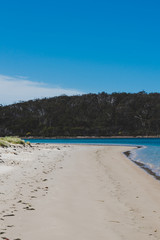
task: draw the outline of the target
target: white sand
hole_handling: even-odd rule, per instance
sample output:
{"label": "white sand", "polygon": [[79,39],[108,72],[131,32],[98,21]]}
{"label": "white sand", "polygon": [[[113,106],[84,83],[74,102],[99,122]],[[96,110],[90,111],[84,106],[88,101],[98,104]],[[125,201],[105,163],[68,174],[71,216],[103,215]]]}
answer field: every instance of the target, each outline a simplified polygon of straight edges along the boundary
{"label": "white sand", "polygon": [[[6,175],[0,175],[0,227],[1,237],[5,237],[10,240],[16,239],[27,240],[87,240],[103,240],[110,239],[117,240],[121,239],[126,240],[145,239],[160,239],[160,182],[156,180],[126,158],[122,152],[129,150],[132,147],[110,146],[70,146],[38,145],[33,148],[21,149],[17,149],[15,153],[12,149],[2,153],[2,160],[4,155],[7,166],[15,166],[15,171],[8,172]],[[9,157],[7,161],[7,153]]]}
{"label": "white sand", "polygon": [[14,170],[14,168],[9,166],[0,166],[0,174],[5,174],[13,170]]}

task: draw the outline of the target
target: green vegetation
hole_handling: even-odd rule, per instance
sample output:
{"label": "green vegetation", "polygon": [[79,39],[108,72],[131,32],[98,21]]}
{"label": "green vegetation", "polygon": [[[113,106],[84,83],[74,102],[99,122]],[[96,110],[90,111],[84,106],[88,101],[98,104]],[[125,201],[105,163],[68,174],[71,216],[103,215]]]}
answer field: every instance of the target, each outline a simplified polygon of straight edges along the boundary
{"label": "green vegetation", "polygon": [[126,93],[116,93],[108,94],[103,92],[98,94],[87,94],[80,96],[63,96],[45,99],[39,99],[31,101],[19,103],[7,106],[0,106],[0,136],[28,136],[51,137],[56,137],[97,136],[133,136],[144,135],[142,136],[160,135],[160,93],[152,93],[148,94],[144,92],[134,93],[136,94]]}
{"label": "green vegetation", "polygon": [[9,143],[14,144],[23,144],[24,145],[25,144],[24,140],[21,139],[17,137],[13,137],[10,136],[6,137],[1,137],[0,140],[0,146],[5,147],[7,147],[11,144]]}
{"label": "green vegetation", "polygon": [[5,141],[0,139],[0,147],[9,147],[10,146],[8,142]]}

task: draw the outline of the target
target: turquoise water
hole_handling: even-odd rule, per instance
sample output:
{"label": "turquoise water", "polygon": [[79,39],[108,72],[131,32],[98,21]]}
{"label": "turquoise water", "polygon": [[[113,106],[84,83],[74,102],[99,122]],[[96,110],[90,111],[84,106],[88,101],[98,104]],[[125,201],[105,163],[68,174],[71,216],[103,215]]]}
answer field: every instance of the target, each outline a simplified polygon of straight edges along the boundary
{"label": "turquoise water", "polygon": [[160,138],[127,138],[119,139],[115,138],[107,139],[109,138],[100,139],[83,138],[79,139],[30,139],[29,141],[32,143],[42,143],[71,144],[84,144],[113,145],[137,146],[141,146],[143,147],[135,150],[132,150],[131,155],[132,160],[143,163],[146,167],[150,169],[158,176],[160,176]]}

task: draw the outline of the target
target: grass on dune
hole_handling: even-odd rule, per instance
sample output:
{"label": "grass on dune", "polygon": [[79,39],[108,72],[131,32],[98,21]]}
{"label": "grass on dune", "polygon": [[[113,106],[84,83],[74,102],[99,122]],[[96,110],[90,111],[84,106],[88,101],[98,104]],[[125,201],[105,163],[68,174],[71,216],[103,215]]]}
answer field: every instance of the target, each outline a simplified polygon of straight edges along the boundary
{"label": "grass on dune", "polygon": [[20,144],[25,145],[25,144],[24,140],[21,139],[17,137],[12,137],[8,136],[10,137],[1,137],[0,140],[0,146],[7,147],[11,144],[9,143],[14,144]]}
{"label": "grass on dune", "polygon": [[9,147],[9,143],[1,139],[0,140],[0,147]]}

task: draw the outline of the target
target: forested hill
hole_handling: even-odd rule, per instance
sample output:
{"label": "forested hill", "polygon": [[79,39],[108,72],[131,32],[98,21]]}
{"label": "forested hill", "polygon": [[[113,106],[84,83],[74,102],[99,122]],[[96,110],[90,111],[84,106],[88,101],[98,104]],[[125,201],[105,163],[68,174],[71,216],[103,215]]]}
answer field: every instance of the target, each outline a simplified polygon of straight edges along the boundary
{"label": "forested hill", "polygon": [[108,94],[103,92],[99,94],[88,94],[80,96],[63,96],[46,99],[39,99],[31,101],[23,102],[7,106],[0,106],[0,136],[8,135],[31,136],[51,137],[60,136],[122,136],[153,135],[160,135],[160,93],[152,93],[148,94],[144,92],[140,92],[135,94],[125,93],[116,93]]}

